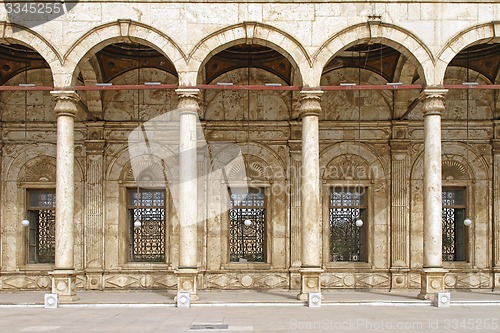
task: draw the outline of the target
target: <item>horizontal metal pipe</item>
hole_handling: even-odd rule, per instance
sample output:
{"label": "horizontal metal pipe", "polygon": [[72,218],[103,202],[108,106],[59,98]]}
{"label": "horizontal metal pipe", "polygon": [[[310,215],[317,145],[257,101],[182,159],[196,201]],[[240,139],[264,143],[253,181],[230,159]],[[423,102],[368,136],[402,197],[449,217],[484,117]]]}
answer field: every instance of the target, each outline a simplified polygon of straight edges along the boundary
{"label": "horizontal metal pipe", "polygon": [[[113,85],[103,86],[99,85],[93,86],[78,86],[62,88],[55,88],[51,86],[0,86],[0,91],[51,91],[55,90],[88,91],[123,90],[156,90],[161,89],[165,90],[182,89],[226,90],[269,91],[267,90],[284,91],[315,91],[319,90],[324,91],[357,90],[421,90],[426,87],[423,85],[351,85],[347,86],[343,85],[311,87],[293,86],[248,85],[229,85],[203,84],[195,86],[182,86],[171,84],[158,84],[156,85]],[[477,85],[461,84],[459,85],[443,85],[442,88],[451,90],[456,89],[495,90],[500,90],[500,85]]]}

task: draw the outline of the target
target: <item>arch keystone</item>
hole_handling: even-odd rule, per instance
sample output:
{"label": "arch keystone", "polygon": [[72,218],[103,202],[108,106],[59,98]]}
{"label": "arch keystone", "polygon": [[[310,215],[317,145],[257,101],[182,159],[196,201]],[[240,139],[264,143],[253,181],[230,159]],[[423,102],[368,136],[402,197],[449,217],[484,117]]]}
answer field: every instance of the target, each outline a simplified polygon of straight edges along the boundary
{"label": "arch keystone", "polygon": [[373,16],[375,17],[370,17],[368,21],[368,24],[370,32],[370,38],[369,43],[373,43],[372,40],[372,39],[379,38],[380,36],[380,28],[381,20],[379,16]]}
{"label": "arch keystone", "polygon": [[129,37],[130,33],[131,20],[127,20],[119,19],[118,22],[120,31],[120,35],[123,37]]}
{"label": "arch keystone", "polygon": [[500,38],[500,21],[496,21],[492,22],[494,34],[495,38]]}
{"label": "arch keystone", "polygon": [[255,33],[257,22],[251,21],[245,21],[243,22],[246,38],[246,44],[253,44],[253,41]]}

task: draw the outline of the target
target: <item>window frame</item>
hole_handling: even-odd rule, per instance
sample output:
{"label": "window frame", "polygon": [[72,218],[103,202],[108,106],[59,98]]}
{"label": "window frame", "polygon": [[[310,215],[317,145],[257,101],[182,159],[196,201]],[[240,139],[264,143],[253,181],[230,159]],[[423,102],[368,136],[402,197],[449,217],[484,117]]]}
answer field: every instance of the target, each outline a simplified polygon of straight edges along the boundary
{"label": "window frame", "polygon": [[[374,231],[373,227],[374,207],[373,182],[369,180],[347,180],[342,182],[336,181],[323,181],[322,192],[321,196],[322,200],[323,240],[323,266],[328,269],[345,268],[373,268],[373,243],[372,236]],[[330,254],[330,223],[329,218],[331,189],[336,188],[355,188],[357,187],[361,187],[365,189],[365,197],[366,213],[367,217],[363,221],[363,226],[365,229],[364,247],[366,252],[365,261],[331,261]]]}
{"label": "window frame", "polygon": [[135,182],[127,182],[122,184],[122,208],[120,216],[121,224],[119,235],[121,239],[119,247],[119,261],[124,268],[134,269],[140,267],[162,267],[166,269],[171,269],[170,265],[171,231],[174,216],[171,208],[173,205],[168,189],[164,187],[158,187],[158,184],[150,184],[142,182],[138,190],[164,191],[165,225],[165,234],[163,239],[164,243],[164,260],[160,261],[132,261],[132,250],[131,246],[133,226],[133,222],[130,218],[130,192],[137,192],[137,186]]}
{"label": "window frame", "polygon": [[[471,256],[470,249],[471,236],[472,230],[470,229],[474,226],[468,226],[463,225],[463,221],[461,221],[463,230],[463,235],[464,251],[463,249],[464,260],[442,260],[444,266],[469,265]],[[471,213],[468,204],[471,198],[470,188],[466,185],[460,184],[449,185],[444,183],[442,186],[442,194],[446,191],[462,190],[464,203],[461,205],[446,206],[452,208],[458,208],[463,209],[464,213],[464,220]],[[442,199],[442,212],[445,208],[445,206]],[[442,251],[443,249],[443,242],[444,238],[442,235]],[[455,236],[456,234],[456,228],[455,230]]]}
{"label": "window frame", "polygon": [[[55,248],[54,251],[54,260],[51,262],[45,262],[31,261],[31,232],[35,230],[39,234],[39,230],[33,228],[33,224],[34,222],[32,217],[34,212],[40,211],[41,208],[49,208],[38,205],[38,206],[30,206],[30,194],[36,191],[41,191],[52,194],[55,196],[56,192],[55,184],[45,184],[45,186],[39,186],[39,184],[30,184],[26,183],[24,186],[24,204],[25,210],[23,215],[31,222],[28,227],[24,227],[25,237],[25,251],[24,260],[26,269],[53,269],[55,262]],[[55,227],[56,204],[54,199],[54,204],[51,208],[54,213],[54,229]],[[55,246],[55,229],[54,231],[54,248]],[[38,245],[35,251],[38,252]],[[37,234],[37,243],[39,239]]]}
{"label": "window frame", "polygon": [[[220,253],[223,259],[221,268],[230,270],[251,269],[270,269],[272,261],[272,236],[273,234],[271,217],[273,216],[272,207],[272,192],[271,194],[272,184],[265,182],[252,182],[248,184],[231,184],[231,187],[244,187],[248,186],[249,189],[255,188],[264,190],[264,207],[265,211],[264,242],[263,246],[265,258],[263,262],[230,262],[230,215],[229,210],[223,214],[224,222],[226,228],[222,233],[226,235],[225,240],[226,245],[222,248],[225,253]],[[231,206],[230,197],[230,189],[228,185],[226,189],[230,206]]]}

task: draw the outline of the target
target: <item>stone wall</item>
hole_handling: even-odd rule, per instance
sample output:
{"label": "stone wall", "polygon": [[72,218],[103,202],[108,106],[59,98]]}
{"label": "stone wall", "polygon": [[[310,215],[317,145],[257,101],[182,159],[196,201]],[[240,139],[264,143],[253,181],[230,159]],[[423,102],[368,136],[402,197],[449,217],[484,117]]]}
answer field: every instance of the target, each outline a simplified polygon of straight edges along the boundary
{"label": "stone wall", "polygon": [[[243,3],[133,2],[126,6],[120,3],[84,1],[58,19],[26,29],[6,22],[6,13],[0,9],[0,42],[26,44],[42,54],[51,69],[29,71],[29,82],[60,88],[76,85],[95,85],[100,79],[91,58],[104,46],[120,42],[139,42],[156,49],[174,64],[178,76],[154,69],[127,72],[113,79],[113,85],[134,84],[140,79],[184,86],[213,83],[203,81],[204,65],[216,52],[233,45],[245,43],[264,45],[280,52],[293,66],[293,85],[308,87],[354,82],[370,85],[383,85],[388,81],[368,71],[343,68],[322,74],[327,63],[340,51],[360,43],[383,43],[404,54],[395,76],[405,84],[439,85],[463,83],[464,72],[447,65],[459,51],[470,45],[500,42],[500,5],[489,1],[453,2],[329,2]],[[327,288],[419,288],[423,248],[423,169],[422,165],[423,135],[422,111],[419,104],[403,119],[410,103],[418,98],[419,90],[327,91],[322,95],[320,121],[320,152],[323,240],[321,287]],[[297,91],[242,91],[202,90],[200,116],[207,141],[237,143],[246,157],[247,167],[254,172],[249,183],[268,189],[267,263],[229,264],[228,253],[228,216],[223,214],[206,220],[198,226],[199,289],[297,289],[300,285],[300,152],[301,132]],[[78,289],[175,289],[178,283],[174,271],[179,265],[179,219],[174,209],[168,211],[166,262],[150,264],[128,262],[126,189],[137,185],[131,174],[126,138],[137,125],[176,108],[177,101],[174,90],[79,91],[83,104],[76,116],[75,133],[75,265]],[[500,99],[496,90],[473,90],[466,96],[463,90],[450,90],[446,96],[443,117],[443,186],[468,186],[474,224],[468,229],[468,261],[447,263],[446,288],[490,288],[499,286],[500,218],[496,208],[499,203],[498,104]],[[48,274],[53,268],[50,264],[26,265],[26,231],[19,222],[24,216],[25,188],[53,188],[55,184],[56,129],[53,99],[49,92],[2,91],[0,96],[1,120],[0,290],[51,288]],[[369,192],[367,263],[329,262],[328,190],[332,186],[364,185]],[[235,69],[217,78],[217,82],[247,83],[246,69]],[[251,76],[252,84],[285,83],[272,73],[255,70]],[[13,87],[25,81],[23,72],[5,84]],[[478,83],[488,84],[486,79],[476,74]],[[469,109],[463,108],[467,97]]]}

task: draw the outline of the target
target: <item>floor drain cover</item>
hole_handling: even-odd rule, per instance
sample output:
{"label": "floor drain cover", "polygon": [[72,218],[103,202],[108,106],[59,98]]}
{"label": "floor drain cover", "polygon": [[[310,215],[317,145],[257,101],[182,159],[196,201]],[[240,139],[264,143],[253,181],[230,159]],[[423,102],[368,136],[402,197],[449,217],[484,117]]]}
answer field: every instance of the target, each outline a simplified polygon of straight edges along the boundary
{"label": "floor drain cover", "polygon": [[223,330],[228,329],[228,324],[194,324],[189,328],[192,330]]}

